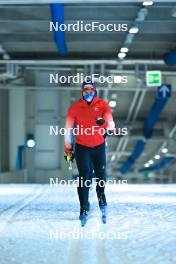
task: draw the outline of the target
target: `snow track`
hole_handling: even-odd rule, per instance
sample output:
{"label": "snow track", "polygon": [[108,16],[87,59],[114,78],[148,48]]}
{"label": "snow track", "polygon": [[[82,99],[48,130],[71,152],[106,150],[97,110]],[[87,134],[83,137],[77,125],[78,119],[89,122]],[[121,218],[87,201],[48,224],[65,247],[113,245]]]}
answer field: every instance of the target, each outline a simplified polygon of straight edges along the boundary
{"label": "snow track", "polygon": [[81,227],[78,219],[79,215],[79,207],[76,188],[71,186],[58,186],[58,188],[52,188],[48,185],[0,185],[0,264],[75,264],[79,263],[84,264],[142,264],[172,264],[176,263],[175,251],[176,247],[176,185],[148,185],[111,186],[106,189],[108,205],[108,211],[107,224],[102,224],[96,196],[95,190],[91,191],[90,195],[91,211],[87,223],[85,227]]}
{"label": "snow track", "polygon": [[14,203],[7,207],[3,210],[0,213],[0,219],[3,219],[3,223],[1,220],[0,231],[0,233],[4,231],[4,227],[5,229],[9,223],[13,221],[13,219],[16,215],[20,213],[20,211],[24,209],[24,208],[30,204],[38,198],[43,194],[44,187],[39,188],[35,189],[26,196],[15,203]]}

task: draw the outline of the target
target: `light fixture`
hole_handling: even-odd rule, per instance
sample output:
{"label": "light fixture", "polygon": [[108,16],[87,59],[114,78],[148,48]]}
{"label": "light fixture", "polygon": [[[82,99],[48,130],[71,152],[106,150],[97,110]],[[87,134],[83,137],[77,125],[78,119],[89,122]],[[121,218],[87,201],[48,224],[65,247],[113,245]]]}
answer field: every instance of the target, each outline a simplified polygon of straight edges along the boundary
{"label": "light fixture", "polygon": [[124,53],[128,52],[128,48],[126,47],[122,47],[120,50],[120,52]]}
{"label": "light fixture", "polygon": [[116,102],[115,100],[111,100],[110,102],[109,100],[109,106],[111,107],[115,107],[117,103]]}
{"label": "light fixture", "polygon": [[167,153],[168,151],[168,149],[167,148],[163,148],[162,151],[162,153]]}
{"label": "light fixture", "polygon": [[143,166],[147,168],[149,167],[149,164],[147,163]]}
{"label": "light fixture", "polygon": [[[116,98],[117,100],[117,93],[112,93],[111,98],[115,100]],[[115,75],[114,78],[116,77]],[[121,77],[121,76],[120,75],[120,77]]]}
{"label": "light fixture", "polygon": [[160,155],[158,154],[156,154],[154,158],[157,160],[160,159]]}
{"label": "light fixture", "polygon": [[149,163],[151,165],[155,162],[153,160],[149,160],[148,164]]}
{"label": "light fixture", "polygon": [[144,1],[143,4],[143,6],[149,6],[153,5],[154,2],[152,1]]}
{"label": "light fixture", "polygon": [[134,34],[138,33],[139,29],[137,26],[133,26],[129,29],[129,33]]}
{"label": "light fixture", "polygon": [[34,137],[34,135],[32,134],[28,134],[27,136],[26,143],[27,147],[32,148],[34,148],[36,144]]}
{"label": "light fixture", "polygon": [[114,161],[116,157],[117,156],[113,155],[112,154],[111,161]]}
{"label": "light fixture", "polygon": [[10,60],[10,58],[9,54],[5,53],[2,55],[2,56],[4,60]]}
{"label": "light fixture", "polygon": [[27,139],[27,145],[29,148],[33,148],[35,145],[35,141],[33,139],[29,139],[28,141]]}
{"label": "light fixture", "polygon": [[126,57],[126,53],[122,52],[120,52],[119,54],[118,52],[118,56],[121,60],[122,59]]}

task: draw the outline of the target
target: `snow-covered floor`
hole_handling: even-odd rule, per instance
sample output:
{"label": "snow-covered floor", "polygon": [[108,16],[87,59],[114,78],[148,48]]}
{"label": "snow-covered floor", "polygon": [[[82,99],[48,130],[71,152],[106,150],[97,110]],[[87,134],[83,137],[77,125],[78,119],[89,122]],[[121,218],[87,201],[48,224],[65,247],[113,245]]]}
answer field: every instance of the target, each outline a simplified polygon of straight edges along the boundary
{"label": "snow-covered floor", "polygon": [[106,191],[108,203],[108,223],[104,226],[100,221],[100,216],[97,204],[95,190],[90,191],[90,201],[92,207],[87,225],[83,228],[80,227],[80,223],[78,219],[79,213],[79,209],[76,188],[71,186],[60,186],[54,189],[48,185],[0,185],[0,264],[41,264],[45,263],[50,264],[99,264],[97,263],[106,264],[161,264],[176,263],[176,185],[116,185],[108,186]]}

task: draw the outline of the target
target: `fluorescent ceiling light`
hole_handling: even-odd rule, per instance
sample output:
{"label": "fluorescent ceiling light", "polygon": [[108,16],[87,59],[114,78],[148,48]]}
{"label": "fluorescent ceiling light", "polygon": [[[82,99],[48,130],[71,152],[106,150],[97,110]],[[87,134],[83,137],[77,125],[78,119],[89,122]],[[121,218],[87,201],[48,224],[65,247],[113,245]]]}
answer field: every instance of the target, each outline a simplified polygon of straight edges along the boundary
{"label": "fluorescent ceiling light", "polygon": [[139,29],[137,26],[133,26],[129,29],[129,33],[134,34],[138,33]]}
{"label": "fluorescent ceiling light", "polygon": [[149,168],[149,164],[147,162],[144,166],[147,168],[148,166]]}
{"label": "fluorescent ceiling light", "polygon": [[116,157],[117,156],[113,155],[112,154],[111,161],[114,161]]}
{"label": "fluorescent ceiling light", "polygon": [[[114,92],[111,96],[112,99],[117,99],[117,94],[115,93]],[[116,77],[117,76],[114,76],[114,80]],[[120,75],[120,77],[121,77],[121,76]]]}
{"label": "fluorescent ceiling light", "polygon": [[9,60],[10,58],[10,56],[6,53],[5,52],[2,56],[4,60]]}
{"label": "fluorescent ceiling light", "polygon": [[110,101],[109,102],[109,106],[111,107],[115,107],[117,103],[115,102],[117,101],[112,100]]}
{"label": "fluorescent ceiling light", "polygon": [[144,1],[143,4],[143,6],[149,6],[153,5],[154,2],[152,1]]}
{"label": "fluorescent ceiling light", "polygon": [[122,59],[126,57],[126,53],[120,52],[119,54],[118,52],[118,56],[121,60]]}
{"label": "fluorescent ceiling light", "polygon": [[124,53],[128,52],[128,48],[126,47],[122,47],[120,50],[120,52]]}
{"label": "fluorescent ceiling light", "polygon": [[168,151],[168,149],[167,148],[163,148],[162,151],[162,153],[167,153]]}
{"label": "fluorescent ceiling light", "polygon": [[27,139],[27,145],[30,149],[31,148],[35,147],[35,141],[33,139],[29,139],[28,141]]}
{"label": "fluorescent ceiling light", "polygon": [[158,160],[159,158],[160,160],[160,155],[158,153],[157,156],[156,154],[154,158]]}
{"label": "fluorescent ceiling light", "polygon": [[153,160],[149,160],[148,164],[149,163],[151,165],[155,162]]}

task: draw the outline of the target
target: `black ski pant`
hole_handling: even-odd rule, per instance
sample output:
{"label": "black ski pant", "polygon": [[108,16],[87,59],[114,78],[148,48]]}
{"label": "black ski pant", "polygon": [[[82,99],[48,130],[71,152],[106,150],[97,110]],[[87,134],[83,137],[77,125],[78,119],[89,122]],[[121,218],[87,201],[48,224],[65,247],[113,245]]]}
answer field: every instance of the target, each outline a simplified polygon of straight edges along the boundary
{"label": "black ski pant", "polygon": [[106,162],[105,147],[105,143],[102,144],[94,147],[89,147],[78,144],[75,145],[75,156],[78,169],[79,173],[79,183],[77,189],[79,199],[81,208],[86,209],[88,203],[89,197],[89,188],[91,183],[92,169],[93,168],[95,173],[96,179],[96,191],[99,204],[99,206],[103,205],[107,205],[105,194],[104,192],[106,179]]}

